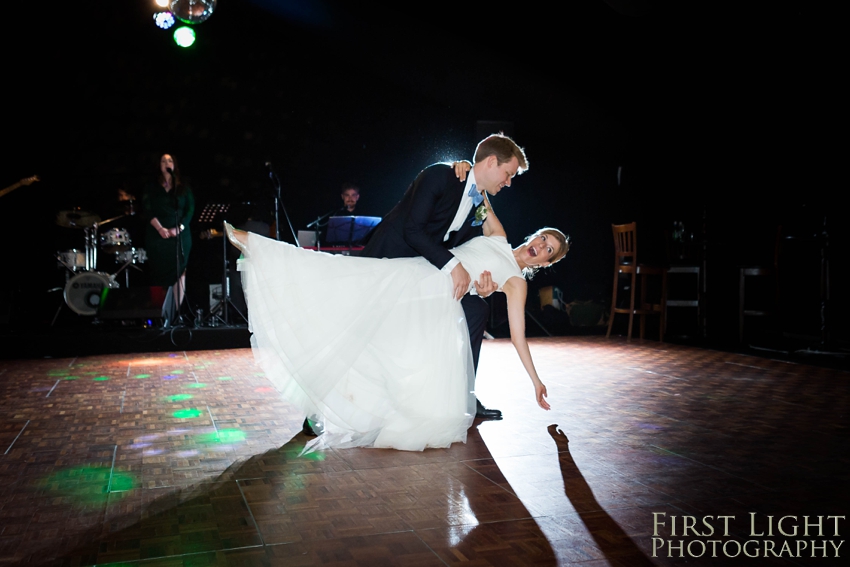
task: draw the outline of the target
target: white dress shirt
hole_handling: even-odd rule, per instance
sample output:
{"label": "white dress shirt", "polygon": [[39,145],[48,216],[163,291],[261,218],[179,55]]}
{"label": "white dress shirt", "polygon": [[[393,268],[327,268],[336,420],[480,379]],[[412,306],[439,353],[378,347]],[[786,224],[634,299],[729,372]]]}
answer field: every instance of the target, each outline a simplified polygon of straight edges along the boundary
{"label": "white dress shirt", "polygon": [[[443,239],[444,242],[448,240],[451,232],[459,230],[467,219],[473,205],[473,201],[469,194],[470,189],[475,182],[474,170],[470,170],[467,176],[466,183],[463,190],[463,196],[458,208],[457,212],[452,222]],[[441,270],[448,273],[452,271],[460,262],[457,258],[453,258],[443,266]]]}

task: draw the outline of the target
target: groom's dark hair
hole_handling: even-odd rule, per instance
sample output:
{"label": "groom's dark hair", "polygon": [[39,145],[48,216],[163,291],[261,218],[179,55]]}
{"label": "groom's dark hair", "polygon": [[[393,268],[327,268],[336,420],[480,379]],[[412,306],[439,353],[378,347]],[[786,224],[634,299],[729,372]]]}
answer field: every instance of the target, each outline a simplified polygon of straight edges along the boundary
{"label": "groom's dark hair", "polygon": [[500,164],[510,161],[513,157],[517,158],[519,166],[516,174],[520,174],[528,169],[528,162],[524,150],[515,143],[512,139],[500,132],[499,134],[492,134],[480,142],[477,147],[474,156],[474,163],[482,161],[491,155],[496,155],[499,166]]}

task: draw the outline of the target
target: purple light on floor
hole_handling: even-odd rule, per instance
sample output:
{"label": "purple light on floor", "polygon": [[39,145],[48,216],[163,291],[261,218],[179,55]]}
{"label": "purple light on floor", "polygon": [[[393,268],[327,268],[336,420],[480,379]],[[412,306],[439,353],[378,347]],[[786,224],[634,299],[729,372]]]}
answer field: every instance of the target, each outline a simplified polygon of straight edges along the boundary
{"label": "purple light on floor", "polygon": [[182,435],[187,433],[191,431],[190,429],[180,428],[182,429],[174,429],[170,430],[165,434],[168,436]]}
{"label": "purple light on floor", "polygon": [[176,453],[175,457],[183,458],[187,458],[199,455],[200,453],[199,451],[195,450],[186,450],[188,451],[183,451]]}
{"label": "purple light on floor", "polygon": [[179,377],[178,375],[167,375],[162,378],[165,380],[171,380],[175,379]]}

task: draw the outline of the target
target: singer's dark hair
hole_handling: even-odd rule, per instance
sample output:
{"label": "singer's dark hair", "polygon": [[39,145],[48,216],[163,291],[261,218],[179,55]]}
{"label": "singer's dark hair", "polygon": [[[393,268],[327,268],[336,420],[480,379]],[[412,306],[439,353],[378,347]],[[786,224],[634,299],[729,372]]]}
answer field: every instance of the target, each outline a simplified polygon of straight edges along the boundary
{"label": "singer's dark hair", "polygon": [[183,184],[178,161],[175,155],[167,152],[160,155],[156,162],[157,178],[161,185],[165,183],[165,179],[160,167],[161,161],[163,156],[168,155],[171,157],[174,164],[172,171],[173,185],[176,191],[175,192],[176,195],[183,195],[186,191],[186,186]]}

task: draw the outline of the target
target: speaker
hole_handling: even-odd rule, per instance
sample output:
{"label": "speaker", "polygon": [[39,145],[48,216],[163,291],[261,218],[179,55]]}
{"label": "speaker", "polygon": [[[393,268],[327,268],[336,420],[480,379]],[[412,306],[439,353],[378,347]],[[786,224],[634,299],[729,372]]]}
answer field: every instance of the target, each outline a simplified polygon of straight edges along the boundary
{"label": "speaker", "polygon": [[163,306],[168,288],[159,286],[153,286],[145,287],[141,286],[133,288],[127,288],[107,289],[98,309],[97,316],[102,319],[156,319],[162,317]]}

